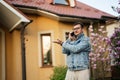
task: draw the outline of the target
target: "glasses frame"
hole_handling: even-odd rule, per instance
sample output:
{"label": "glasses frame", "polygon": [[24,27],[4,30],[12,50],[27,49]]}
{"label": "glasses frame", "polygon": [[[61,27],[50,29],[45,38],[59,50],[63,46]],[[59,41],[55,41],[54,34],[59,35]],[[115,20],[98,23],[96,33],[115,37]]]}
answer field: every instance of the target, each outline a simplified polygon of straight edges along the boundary
{"label": "glasses frame", "polygon": [[76,28],[71,29],[73,30],[77,30],[82,28],[80,27],[76,27]]}

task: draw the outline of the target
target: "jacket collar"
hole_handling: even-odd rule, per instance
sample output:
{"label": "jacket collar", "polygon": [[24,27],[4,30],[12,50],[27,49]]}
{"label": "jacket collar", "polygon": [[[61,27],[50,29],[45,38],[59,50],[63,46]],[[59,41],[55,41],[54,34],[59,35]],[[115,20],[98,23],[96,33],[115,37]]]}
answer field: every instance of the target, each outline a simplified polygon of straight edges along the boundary
{"label": "jacket collar", "polygon": [[77,38],[78,39],[82,37],[83,35],[84,37],[84,33],[82,33],[78,35]]}

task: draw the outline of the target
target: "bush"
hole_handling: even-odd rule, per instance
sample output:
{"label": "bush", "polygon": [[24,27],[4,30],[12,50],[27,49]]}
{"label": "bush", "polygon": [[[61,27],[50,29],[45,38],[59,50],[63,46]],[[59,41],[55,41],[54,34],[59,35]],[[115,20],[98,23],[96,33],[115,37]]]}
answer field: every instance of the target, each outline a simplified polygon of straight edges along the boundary
{"label": "bush", "polygon": [[120,69],[120,26],[119,28],[115,28],[115,30],[112,36],[111,36],[109,44],[110,44],[111,48],[113,53],[112,54],[114,58],[114,65],[118,66],[116,67]]}
{"label": "bush", "polygon": [[65,80],[66,73],[67,71],[67,67],[63,66],[56,66],[55,68],[54,66],[53,73],[53,74],[50,78],[50,80]]}

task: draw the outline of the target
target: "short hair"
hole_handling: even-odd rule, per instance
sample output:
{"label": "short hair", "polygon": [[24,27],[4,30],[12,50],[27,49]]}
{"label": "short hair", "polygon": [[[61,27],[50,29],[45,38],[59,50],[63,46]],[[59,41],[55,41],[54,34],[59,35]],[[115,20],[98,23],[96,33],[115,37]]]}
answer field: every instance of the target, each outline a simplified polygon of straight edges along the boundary
{"label": "short hair", "polygon": [[75,22],[73,25],[73,26],[78,25],[82,26],[80,27],[83,28],[84,26],[84,24],[80,22]]}

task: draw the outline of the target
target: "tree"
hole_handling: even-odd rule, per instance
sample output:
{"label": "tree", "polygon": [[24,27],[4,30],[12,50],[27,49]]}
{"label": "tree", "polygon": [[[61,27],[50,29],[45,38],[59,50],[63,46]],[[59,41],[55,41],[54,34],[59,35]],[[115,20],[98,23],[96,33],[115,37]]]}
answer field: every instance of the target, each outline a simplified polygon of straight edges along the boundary
{"label": "tree", "polygon": [[107,73],[110,71],[110,57],[109,52],[110,50],[108,44],[107,44],[109,39],[106,35],[107,32],[106,31],[104,28],[104,26],[99,26],[99,27],[98,31],[93,29],[92,24],[89,29],[90,33],[90,38],[92,47],[92,51],[89,56],[90,56],[91,69],[92,71],[93,77],[94,79],[98,79],[105,80],[106,74]]}

